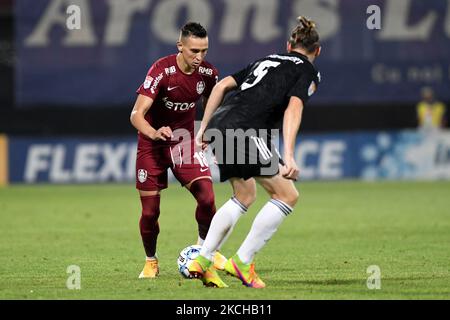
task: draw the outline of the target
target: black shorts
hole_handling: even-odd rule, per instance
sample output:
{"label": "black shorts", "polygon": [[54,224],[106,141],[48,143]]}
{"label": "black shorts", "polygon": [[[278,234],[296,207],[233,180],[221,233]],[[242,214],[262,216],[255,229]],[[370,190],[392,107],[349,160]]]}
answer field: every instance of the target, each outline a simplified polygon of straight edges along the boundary
{"label": "black shorts", "polygon": [[232,178],[242,178],[246,180],[252,177],[263,176],[273,176],[279,173],[279,164],[284,164],[278,151],[272,141],[272,137],[258,136],[228,136],[224,135],[222,141],[216,140],[209,143],[215,156],[215,159],[220,171],[220,181],[222,182]]}

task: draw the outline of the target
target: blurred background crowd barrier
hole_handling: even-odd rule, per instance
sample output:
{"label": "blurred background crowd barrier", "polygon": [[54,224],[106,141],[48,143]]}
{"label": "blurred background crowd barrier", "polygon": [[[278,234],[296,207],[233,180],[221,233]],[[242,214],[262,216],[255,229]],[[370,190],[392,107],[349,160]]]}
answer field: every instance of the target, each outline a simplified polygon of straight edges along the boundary
{"label": "blurred background crowd barrier", "polygon": [[[219,0],[215,1],[201,0],[0,0],[1,33],[0,46],[0,147],[0,183],[22,183],[53,182],[57,183],[120,182],[134,181],[135,132],[128,120],[135,98],[135,91],[144,79],[148,68],[158,58],[175,52],[179,28],[188,20],[201,22],[208,29],[210,44],[207,60],[217,66],[221,78],[245,66],[258,57],[285,50],[285,43],[298,15],[304,15],[317,21],[322,40],[323,52],[316,64],[322,75],[322,84],[306,108],[299,138],[300,152],[297,156],[303,179],[332,179],[351,178],[374,179],[448,179],[450,175],[450,143],[445,110],[450,101],[450,0]],[[68,8],[72,5],[79,7],[81,15],[80,29],[71,30],[67,28]],[[367,7],[375,5],[380,9],[381,29],[369,29]],[[433,99],[421,105],[425,86],[433,91]],[[434,103],[441,102],[440,112],[434,112]]]}

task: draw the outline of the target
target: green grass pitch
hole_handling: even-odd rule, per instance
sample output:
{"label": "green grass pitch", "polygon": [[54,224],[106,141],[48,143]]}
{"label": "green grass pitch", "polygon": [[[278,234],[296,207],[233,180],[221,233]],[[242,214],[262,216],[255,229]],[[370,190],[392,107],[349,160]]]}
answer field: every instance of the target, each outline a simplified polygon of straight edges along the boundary
{"label": "green grass pitch", "polygon": [[[450,182],[382,182],[374,183],[349,181],[345,182],[307,182],[296,184],[302,197],[293,214],[287,218],[273,238],[256,257],[256,269],[268,287],[262,290],[245,288],[237,279],[222,275],[230,287],[225,289],[204,288],[199,280],[183,280],[177,271],[176,262],[179,250],[196,241],[196,224],[194,218],[195,201],[188,192],[174,183],[162,194],[160,223],[161,229],[158,245],[161,273],[159,279],[137,279],[144,262],[144,254],[139,233],[140,203],[134,185],[24,186],[11,186],[0,189],[0,299],[200,299],[268,299],[272,300],[309,299],[450,299]],[[228,256],[234,253],[245,236],[256,213],[268,199],[264,191],[258,188],[258,201],[240,221],[222,251]],[[69,290],[66,286],[68,265],[78,265],[81,269],[81,290]],[[379,266],[381,274],[381,289],[368,289],[367,280],[370,275],[366,269],[372,265]],[[218,208],[231,196],[229,184],[215,184],[216,199]]]}

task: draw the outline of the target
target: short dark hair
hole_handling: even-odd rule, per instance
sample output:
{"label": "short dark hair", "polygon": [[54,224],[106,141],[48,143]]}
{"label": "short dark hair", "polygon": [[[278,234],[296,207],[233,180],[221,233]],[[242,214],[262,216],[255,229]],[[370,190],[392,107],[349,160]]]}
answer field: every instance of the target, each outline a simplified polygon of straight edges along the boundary
{"label": "short dark hair", "polygon": [[181,36],[184,37],[195,36],[193,37],[203,38],[207,37],[207,32],[205,28],[200,24],[195,22],[187,22],[181,29]]}

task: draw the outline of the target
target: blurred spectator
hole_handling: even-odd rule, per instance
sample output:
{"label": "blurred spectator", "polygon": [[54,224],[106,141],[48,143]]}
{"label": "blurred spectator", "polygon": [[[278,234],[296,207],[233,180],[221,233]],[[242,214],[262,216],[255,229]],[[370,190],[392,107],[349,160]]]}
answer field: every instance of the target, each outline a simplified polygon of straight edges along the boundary
{"label": "blurred spectator", "polygon": [[435,99],[435,97],[433,89],[429,87],[424,87],[421,91],[421,101],[417,105],[417,110],[418,124],[419,128],[426,129],[439,129],[445,127],[446,123],[445,114],[446,109],[443,103]]}

